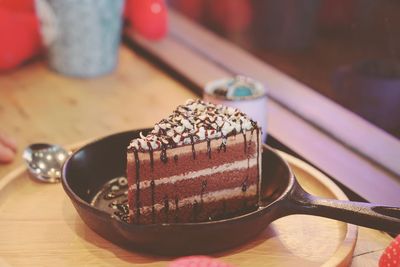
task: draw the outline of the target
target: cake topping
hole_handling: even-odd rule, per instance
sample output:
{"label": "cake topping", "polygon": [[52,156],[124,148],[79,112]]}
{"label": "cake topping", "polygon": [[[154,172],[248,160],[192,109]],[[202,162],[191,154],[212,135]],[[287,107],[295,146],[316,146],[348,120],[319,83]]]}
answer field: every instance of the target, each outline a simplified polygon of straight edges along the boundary
{"label": "cake topping", "polygon": [[166,119],[164,119],[155,125],[153,130],[146,136],[141,133],[139,138],[132,141],[128,147],[128,149],[134,148],[138,150],[160,149],[164,146],[173,146],[185,144],[192,144],[197,141],[206,140],[223,137],[224,138],[230,135],[258,128],[257,124],[246,115],[237,109],[220,105],[216,105],[199,100],[188,100],[185,105],[181,105]]}

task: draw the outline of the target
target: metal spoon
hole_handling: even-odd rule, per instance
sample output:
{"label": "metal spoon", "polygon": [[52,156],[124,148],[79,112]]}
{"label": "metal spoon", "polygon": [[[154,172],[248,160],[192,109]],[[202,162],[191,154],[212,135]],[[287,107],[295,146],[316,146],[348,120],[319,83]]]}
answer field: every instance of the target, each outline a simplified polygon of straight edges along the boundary
{"label": "metal spoon", "polygon": [[23,154],[23,158],[27,165],[28,170],[32,177],[42,182],[52,183],[56,183],[60,182],[61,174],[61,169],[65,161],[68,157],[70,153],[59,145],[50,144],[42,143],[37,143],[29,146],[24,150]]}

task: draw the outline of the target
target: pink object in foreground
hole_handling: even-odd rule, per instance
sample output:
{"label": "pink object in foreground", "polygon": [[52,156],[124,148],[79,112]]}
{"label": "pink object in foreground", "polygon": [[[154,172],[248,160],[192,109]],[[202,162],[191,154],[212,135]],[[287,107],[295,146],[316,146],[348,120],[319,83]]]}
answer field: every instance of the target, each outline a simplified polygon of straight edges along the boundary
{"label": "pink object in foreground", "polygon": [[400,235],[398,235],[389,245],[384,251],[380,258],[379,263],[379,267],[400,267]]}
{"label": "pink object in foreground", "polygon": [[206,256],[189,256],[185,257],[179,258],[171,262],[168,266],[169,267],[233,267],[235,266],[220,261],[210,257]]}

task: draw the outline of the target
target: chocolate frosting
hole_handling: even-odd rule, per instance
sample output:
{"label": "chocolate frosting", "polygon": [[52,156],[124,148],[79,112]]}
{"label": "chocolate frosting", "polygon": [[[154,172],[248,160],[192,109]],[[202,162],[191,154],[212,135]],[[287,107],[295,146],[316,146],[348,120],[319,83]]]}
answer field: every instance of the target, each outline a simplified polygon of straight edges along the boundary
{"label": "chocolate frosting", "polygon": [[169,147],[173,147],[192,144],[199,141],[209,140],[223,137],[222,143],[226,143],[226,138],[232,134],[243,133],[250,130],[259,129],[257,123],[241,112],[237,109],[220,105],[216,105],[199,100],[188,100],[185,105],[179,105],[168,118],[162,120],[154,126],[154,128],[146,137],[141,133],[139,138],[132,140],[128,147],[128,150],[134,150],[145,151],[163,149]]}

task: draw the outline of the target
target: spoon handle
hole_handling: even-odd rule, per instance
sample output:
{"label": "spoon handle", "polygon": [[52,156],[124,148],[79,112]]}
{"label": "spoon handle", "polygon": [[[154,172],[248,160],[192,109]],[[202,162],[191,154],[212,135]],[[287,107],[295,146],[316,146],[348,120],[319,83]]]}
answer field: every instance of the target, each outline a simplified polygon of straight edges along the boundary
{"label": "spoon handle", "polygon": [[291,212],[295,213],[315,215],[338,220],[350,223],[392,233],[400,233],[400,207],[392,207],[367,203],[328,199],[314,196],[303,190],[297,182],[292,190],[289,198],[288,207]]}

